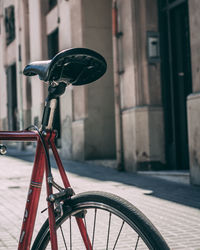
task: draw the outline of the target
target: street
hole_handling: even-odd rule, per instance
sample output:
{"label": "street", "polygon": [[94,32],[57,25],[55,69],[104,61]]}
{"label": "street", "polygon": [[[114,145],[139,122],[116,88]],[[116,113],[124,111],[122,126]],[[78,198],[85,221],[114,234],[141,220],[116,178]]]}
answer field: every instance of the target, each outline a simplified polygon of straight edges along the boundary
{"label": "street", "polygon": [[[145,214],[159,230],[169,245],[170,249],[200,249],[200,187],[193,186],[142,174],[135,174],[122,172],[89,163],[84,163],[69,161],[62,161],[68,173],[69,179],[76,193],[84,191],[95,190],[100,190],[117,194],[131,202]],[[1,156],[0,169],[1,172],[0,177],[0,197],[1,201],[0,206],[0,249],[17,249],[17,245],[18,241],[27,193],[31,171],[33,156],[32,152],[14,152],[8,156]],[[42,198],[39,207],[35,230],[33,238],[47,216],[47,213],[39,213],[46,207],[45,194],[42,190]],[[53,172],[56,181],[58,178],[58,172],[54,167]]]}

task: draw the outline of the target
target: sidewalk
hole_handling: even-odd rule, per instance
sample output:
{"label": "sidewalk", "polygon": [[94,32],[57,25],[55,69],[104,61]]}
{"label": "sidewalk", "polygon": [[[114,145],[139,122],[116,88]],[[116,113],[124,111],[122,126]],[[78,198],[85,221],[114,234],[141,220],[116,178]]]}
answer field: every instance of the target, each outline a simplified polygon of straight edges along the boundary
{"label": "sidewalk", "polygon": [[[153,223],[158,229],[166,240],[171,249],[191,249],[200,250],[200,187],[192,186],[175,181],[167,180],[150,175],[149,177],[148,173],[142,174],[137,174],[118,172],[113,169],[107,168],[89,163],[84,163],[69,161],[62,161],[67,171],[71,183],[76,193],[91,190],[100,190],[114,193],[128,200],[143,212]],[[9,156],[1,156],[0,167],[1,174],[0,175],[0,197],[1,201],[0,206],[0,249],[17,249],[17,245],[21,224],[30,176],[33,157],[31,152],[22,153],[8,149]],[[46,208],[45,195],[42,191],[42,201],[39,207],[39,215],[37,220],[36,233],[39,228],[46,217],[46,213],[40,215],[40,211]],[[56,180],[59,174],[56,169],[52,169]]]}

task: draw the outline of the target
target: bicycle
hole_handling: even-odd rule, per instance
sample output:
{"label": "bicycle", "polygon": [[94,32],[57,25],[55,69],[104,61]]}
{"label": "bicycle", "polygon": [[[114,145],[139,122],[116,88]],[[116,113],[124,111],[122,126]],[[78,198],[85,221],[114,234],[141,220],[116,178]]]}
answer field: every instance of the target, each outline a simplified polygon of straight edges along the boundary
{"label": "bicycle", "polygon": [[[48,95],[46,100],[40,129],[33,125],[22,131],[0,131],[0,140],[33,141],[37,142],[36,152],[26,204],[18,246],[19,250],[25,250],[30,249],[33,232],[44,174],[46,180],[48,217],[36,237],[31,249],[51,249],[55,250],[60,249],[127,249],[169,249],[165,241],[159,232],[145,216],[134,206],[124,199],[112,194],[104,192],[92,191],[76,194],[71,186],[55,145],[56,131],[53,130],[53,124],[57,101],[58,97],[64,94],[66,88],[69,84],[76,85],[80,85],[87,84],[96,80],[102,76],[106,71],[107,65],[105,59],[99,54],[92,50],[84,48],[75,48],[62,51],[55,56],[52,60],[33,62],[26,66],[23,72],[26,76],[38,75],[41,80],[48,83]],[[51,148],[63,183],[63,188],[55,182],[52,175],[49,151]],[[6,154],[6,147],[2,144],[0,147],[0,154]]]}

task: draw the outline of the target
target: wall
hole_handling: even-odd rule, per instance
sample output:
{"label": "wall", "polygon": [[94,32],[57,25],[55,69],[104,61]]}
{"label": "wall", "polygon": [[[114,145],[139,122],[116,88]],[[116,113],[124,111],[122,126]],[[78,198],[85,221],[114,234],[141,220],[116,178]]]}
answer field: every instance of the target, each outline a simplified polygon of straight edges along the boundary
{"label": "wall", "polygon": [[0,48],[0,63],[1,81],[0,102],[0,128],[4,129],[4,130],[8,129],[7,110],[7,85],[6,68],[10,65],[14,64],[16,61],[16,40],[15,40],[7,46],[6,43],[6,37],[4,21],[4,14],[5,8],[9,7],[10,5],[14,5],[15,7],[15,13],[16,11],[16,4],[14,0],[10,0],[8,1],[2,1],[0,2],[1,6],[0,5],[1,23],[1,28],[0,41],[1,39]]}
{"label": "wall", "polygon": [[[72,86],[68,86],[64,95],[61,96],[60,100],[60,104],[61,126],[61,143],[62,147],[61,152],[63,157],[70,159],[72,158],[72,116],[73,118],[72,109]],[[71,42],[71,22],[70,7],[70,3],[69,1],[67,2],[63,0],[59,2],[59,6],[60,22],[58,25],[59,29],[59,47],[60,51],[64,49],[72,47]]]}
{"label": "wall", "polygon": [[[151,2],[144,0],[126,1],[122,1],[118,1],[119,13],[121,16],[121,26],[123,34],[122,41],[122,50],[124,70],[124,74],[120,76],[121,86],[121,102],[122,118],[123,140],[123,145],[125,169],[129,171],[133,171],[145,169],[162,169],[165,163],[164,146],[163,109],[161,103],[160,63],[149,64],[147,60],[146,47],[147,38],[146,33],[148,31],[158,31],[157,6],[157,1],[152,1]],[[132,26],[127,24],[132,23]]]}
{"label": "wall", "polygon": [[190,33],[191,54],[192,70],[192,74],[193,94],[189,95],[187,101],[188,123],[189,148],[190,158],[190,175],[192,184],[200,185],[200,155],[199,151],[200,145],[199,146],[200,138],[200,127],[199,123],[200,105],[200,80],[199,82],[200,76],[200,42],[199,31],[200,23],[199,16],[200,2],[197,0],[190,0],[189,3]]}
{"label": "wall", "polygon": [[86,0],[82,1],[76,0],[71,3],[72,45],[74,47],[86,47],[95,50],[104,56],[108,64],[108,69],[106,74],[96,82],[85,86],[73,88],[73,121],[72,125],[73,147],[73,155],[74,159],[90,159],[115,158],[115,139],[114,116],[114,94],[112,70],[112,47],[111,24],[111,1],[103,0]]}
{"label": "wall", "polygon": [[1,82],[0,101],[0,129],[6,129],[6,122],[5,120],[7,115],[6,104],[7,100],[6,85],[6,77],[4,69],[4,57],[3,57],[5,49],[5,42],[4,38],[5,34],[3,18],[3,3],[4,2],[0,1],[0,31],[1,29],[0,36],[0,42],[1,40],[0,47],[0,66],[1,78]]}
{"label": "wall", "polygon": [[[42,13],[41,5],[41,1],[39,0],[29,0],[29,25],[30,47],[30,62],[42,60],[47,59],[47,55],[42,54],[44,53],[42,49],[44,45],[43,44],[47,45],[46,41],[43,36],[47,34],[46,33],[41,24],[44,22],[44,13]],[[38,76],[33,76],[35,77],[31,77],[31,81],[32,103],[32,122],[41,121],[42,112],[43,108],[44,100],[44,83],[39,80]]]}

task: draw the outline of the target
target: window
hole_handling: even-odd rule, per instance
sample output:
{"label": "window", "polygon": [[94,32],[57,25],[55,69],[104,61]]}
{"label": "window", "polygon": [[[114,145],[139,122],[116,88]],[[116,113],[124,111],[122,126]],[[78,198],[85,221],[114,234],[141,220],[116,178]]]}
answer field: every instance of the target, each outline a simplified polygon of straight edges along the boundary
{"label": "window", "polygon": [[49,11],[53,9],[57,4],[57,0],[48,0],[49,6]]}
{"label": "window", "polygon": [[59,45],[58,36],[58,29],[57,29],[54,31],[50,34],[49,34],[47,38],[48,42],[48,58],[51,59],[57,54],[59,49],[58,46],[59,46],[58,43]]}
{"label": "window", "polygon": [[9,66],[8,65],[7,72],[7,109],[8,127],[9,130],[17,130],[18,126],[17,125],[17,106],[18,108],[17,101],[17,91],[16,72],[16,64],[14,64]]}
{"label": "window", "polygon": [[15,38],[15,19],[14,10],[14,6],[9,6],[9,7],[5,9],[5,23],[6,39],[6,44],[9,45]]}

